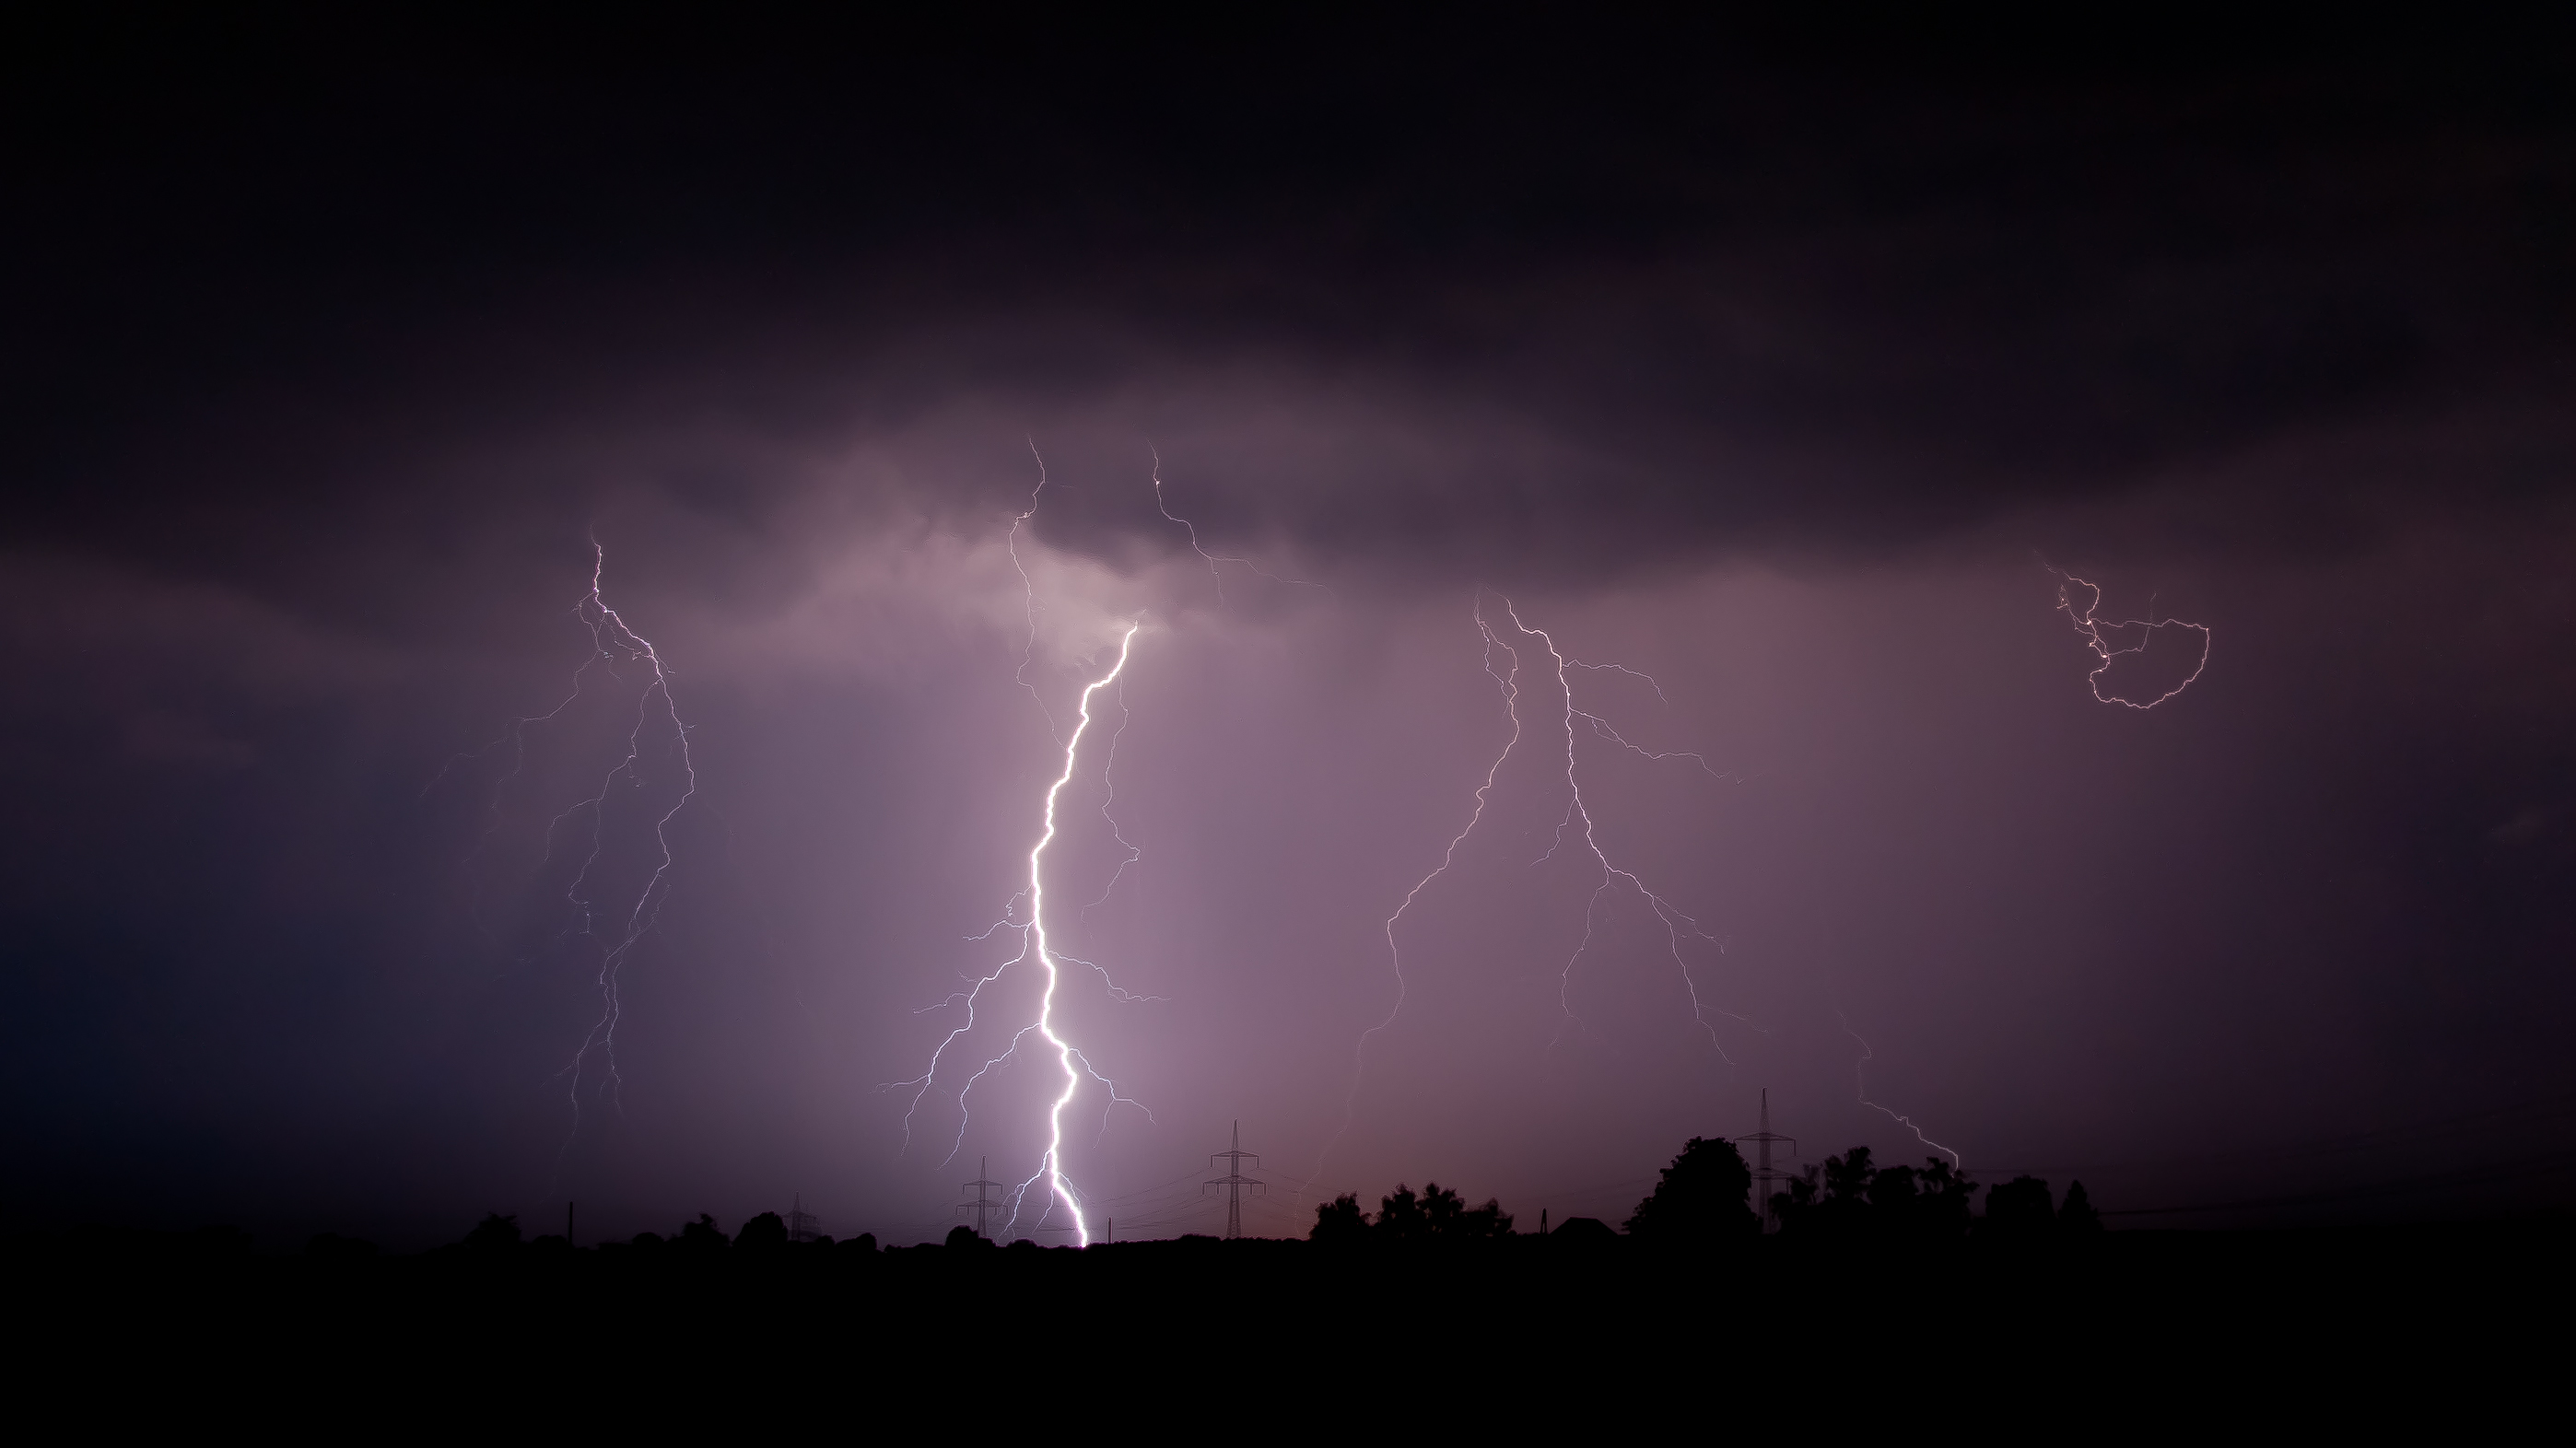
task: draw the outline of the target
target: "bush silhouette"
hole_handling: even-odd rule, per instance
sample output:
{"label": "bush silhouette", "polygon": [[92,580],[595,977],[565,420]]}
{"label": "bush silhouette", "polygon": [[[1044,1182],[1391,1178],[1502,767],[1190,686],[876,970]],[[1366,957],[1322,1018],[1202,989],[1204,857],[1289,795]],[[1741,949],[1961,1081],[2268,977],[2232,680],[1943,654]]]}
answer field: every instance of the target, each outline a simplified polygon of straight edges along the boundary
{"label": "bush silhouette", "polygon": [[2058,1222],[2061,1232],[2077,1235],[2098,1234],[2102,1229],[2099,1214],[2089,1201],[2089,1195],[2078,1179],[2072,1182],[2058,1213]]}
{"label": "bush silhouette", "polygon": [[1360,1208],[1356,1193],[1345,1193],[1328,1202],[1317,1205],[1315,1225],[1309,1231],[1309,1241],[1333,1245],[1351,1245],[1368,1241],[1370,1234],[1370,1216]]}
{"label": "bush silhouette", "polygon": [[463,1246],[476,1253],[495,1253],[513,1251],[521,1245],[521,1231],[515,1216],[491,1213],[465,1235]]}
{"label": "bush silhouette", "polygon": [[735,1240],[736,1247],[751,1250],[772,1250],[785,1248],[789,1241],[786,1225],[779,1214],[765,1211],[744,1222]]}
{"label": "bush silhouette", "polygon": [[1979,1230],[1983,1236],[2002,1241],[2033,1241],[2046,1239],[2055,1233],[2058,1223],[2047,1181],[2024,1175],[1988,1190],[1985,1216]]}

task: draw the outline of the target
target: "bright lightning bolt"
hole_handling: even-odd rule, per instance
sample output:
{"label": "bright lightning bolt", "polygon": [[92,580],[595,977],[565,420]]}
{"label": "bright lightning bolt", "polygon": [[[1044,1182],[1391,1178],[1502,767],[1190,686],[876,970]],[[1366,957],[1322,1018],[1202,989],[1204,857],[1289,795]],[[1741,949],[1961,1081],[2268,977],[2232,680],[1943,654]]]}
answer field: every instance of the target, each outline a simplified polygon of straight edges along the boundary
{"label": "bright lightning bolt", "polygon": [[[1005,929],[1017,929],[1022,937],[1021,950],[931,1010],[963,1005],[965,1018],[938,1043],[922,1076],[889,1084],[887,1089],[914,1088],[902,1122],[908,1148],[915,1114],[940,1073],[949,1050],[979,1026],[983,993],[1018,966],[1034,963],[1042,982],[1035,1017],[1012,1034],[1007,1044],[973,1071],[958,1091],[959,1123],[948,1159],[961,1151],[971,1116],[967,1105],[976,1086],[1007,1061],[1033,1036],[1053,1052],[1065,1082],[1047,1110],[1047,1142],[1036,1171],[1015,1190],[1010,1225],[1016,1223],[1029,1191],[1044,1181],[1047,1206],[1038,1215],[1042,1224],[1060,1205],[1069,1215],[1079,1245],[1090,1241],[1081,1201],[1065,1173],[1063,1115],[1079,1094],[1085,1076],[1106,1087],[1103,1122],[1118,1103],[1152,1113],[1118,1089],[1058,1027],[1055,1011],[1065,963],[1099,972],[1110,998],[1126,1004],[1163,999],[1124,991],[1099,963],[1056,950],[1049,937],[1044,869],[1047,852],[1059,833],[1058,805],[1081,767],[1080,750],[1095,721],[1093,702],[1103,689],[1119,688],[1121,718],[1101,773],[1107,786],[1127,717],[1121,680],[1142,622],[1129,622],[1121,633],[1115,660],[1107,671],[1088,681],[1078,697],[1075,723],[1069,735],[1057,736],[1063,764],[1042,798],[1039,833],[1028,854],[1026,884],[1007,901],[1003,917],[971,940],[982,941]],[[1043,457],[1029,508],[1014,517],[1005,545],[1025,588],[1029,635],[1016,680],[1038,700],[1054,737],[1054,721],[1027,675],[1038,633],[1034,582],[1016,548],[1016,533],[1036,512],[1045,484]],[[1109,810],[1114,793],[1105,793],[1101,811],[1112,835],[1127,852],[1118,873],[1141,857]]]}
{"label": "bright lightning bolt", "polygon": [[1066,745],[1063,770],[1049,788],[1045,798],[1042,834],[1029,854],[1030,947],[1044,973],[1045,982],[1035,1031],[1056,1049],[1066,1085],[1049,1110],[1049,1142],[1038,1173],[1020,1186],[1023,1193],[1042,1175],[1050,1185],[1050,1206],[1059,1199],[1073,1219],[1078,1245],[1090,1244],[1079,1203],[1064,1178],[1061,1156],[1062,1114],[1079,1090],[1081,1075],[1074,1068],[1077,1050],[1054,1032],[1051,1018],[1060,974],[1048,947],[1044,912],[1043,855],[1056,834],[1055,812],[1058,796],[1074,775],[1079,745],[1091,722],[1090,701],[1099,690],[1116,680],[1126,665],[1139,624],[1130,624],[1121,636],[1117,660],[1107,674],[1087,686],[1080,697],[1078,721]]}
{"label": "bright lightning bolt", "polygon": [[[2154,622],[2138,619],[2111,622],[2098,619],[2103,590],[2092,582],[2052,568],[2048,569],[2061,579],[2057,609],[2067,614],[2076,631],[2099,661],[2088,677],[2093,696],[2099,701],[2144,711],[2176,697],[2196,681],[2208,663],[2213,633],[2208,626],[2168,617]],[[2178,628],[2199,633],[2201,652],[2188,677],[2154,699],[2143,703],[2101,690],[2103,675],[2123,656],[2143,654],[2158,629]],[[2104,637],[2104,630],[2121,631],[2134,628],[2140,630],[2136,645],[2119,649]],[[2075,606],[2073,594],[2078,587],[2087,591],[2090,598],[2080,613]]]}

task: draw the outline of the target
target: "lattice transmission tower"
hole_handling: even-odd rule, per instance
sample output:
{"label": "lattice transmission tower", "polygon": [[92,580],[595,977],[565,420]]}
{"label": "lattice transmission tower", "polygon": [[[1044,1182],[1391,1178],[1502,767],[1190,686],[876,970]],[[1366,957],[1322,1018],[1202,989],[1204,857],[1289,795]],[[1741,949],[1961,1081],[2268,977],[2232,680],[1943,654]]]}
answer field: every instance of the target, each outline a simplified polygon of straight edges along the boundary
{"label": "lattice transmission tower", "polygon": [[1736,1138],[1740,1142],[1757,1143],[1757,1162],[1753,1175],[1756,1197],[1756,1209],[1765,1232],[1776,1230],[1778,1224],[1771,1203],[1774,1181],[1789,1181],[1791,1173],[1774,1171],[1772,1153],[1774,1143],[1785,1141],[1795,1155],[1796,1139],[1770,1132],[1766,1091],[1762,1091],[1758,1133]]}
{"label": "lattice transmission tower", "polygon": [[1241,1239],[1241,1205],[1243,1189],[1248,1186],[1257,1188],[1266,1184],[1243,1174],[1243,1164],[1247,1158],[1257,1166],[1258,1154],[1241,1151],[1239,1121],[1234,1124],[1231,1149],[1227,1152],[1211,1154],[1211,1161],[1224,1160],[1228,1162],[1228,1174],[1210,1179],[1207,1185],[1222,1185],[1228,1189],[1228,1211],[1225,1238],[1229,1240]]}

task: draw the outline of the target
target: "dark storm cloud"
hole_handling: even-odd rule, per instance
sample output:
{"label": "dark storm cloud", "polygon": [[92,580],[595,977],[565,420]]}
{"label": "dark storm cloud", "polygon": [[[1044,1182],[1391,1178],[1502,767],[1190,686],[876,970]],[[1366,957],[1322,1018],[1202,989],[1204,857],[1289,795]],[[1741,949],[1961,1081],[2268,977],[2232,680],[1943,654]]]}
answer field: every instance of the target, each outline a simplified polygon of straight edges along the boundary
{"label": "dark storm cloud", "polygon": [[[318,551],[516,516],[559,535],[639,488],[734,531],[808,527],[817,487],[931,513],[999,509],[1025,488],[1017,435],[1050,434],[1130,465],[1150,437],[1186,476],[1203,527],[1401,576],[1592,574],[1743,550],[1886,548],[1974,525],[2005,509],[2117,496],[2289,436],[2442,431],[2464,406],[2520,405],[2507,453],[2440,480],[2448,502],[2522,494],[2559,476],[2576,231],[2569,108],[2540,36],[2363,31],[2299,45],[2208,45],[2204,32],[1879,37],[1708,24],[1511,28],[1280,22],[1237,36],[1016,29],[652,30],[236,27],[35,36],[18,73],[9,426],[19,470],[45,497],[23,525],[158,565],[278,578]],[[1068,504],[1048,524],[1057,541],[1117,556],[1159,519]],[[820,464],[875,443],[915,465],[863,481]],[[2228,529],[2269,544],[2261,500],[2238,498]]]}

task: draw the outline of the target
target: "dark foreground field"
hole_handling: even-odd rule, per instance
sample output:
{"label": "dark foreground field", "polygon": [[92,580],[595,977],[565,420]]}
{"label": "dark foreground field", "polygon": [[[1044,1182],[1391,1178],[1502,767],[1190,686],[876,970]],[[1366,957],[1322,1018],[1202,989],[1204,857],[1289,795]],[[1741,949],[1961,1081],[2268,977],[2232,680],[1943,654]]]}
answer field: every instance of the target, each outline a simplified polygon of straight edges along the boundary
{"label": "dark foreground field", "polygon": [[2229,1233],[2126,1232],[2020,1249],[1755,1239],[1714,1255],[1526,1236],[1429,1250],[1203,1238],[1077,1249],[819,1246],[693,1251],[576,1250],[554,1242],[480,1253],[252,1255],[234,1237],[81,1233],[20,1238],[7,1253],[20,1383],[90,1404],[96,1427],[177,1411],[213,1424],[340,1423],[374,1433],[460,1418],[528,1432],[542,1425],[814,1424],[842,1433],[1352,1433],[1453,1427],[1570,1436],[1648,1420],[1722,1436],[1729,1425],[1778,1420],[1843,1436],[2005,1431],[2096,1437],[2157,1424],[2200,1433],[2438,1417],[2452,1428],[2556,1394],[2566,1378],[2571,1250],[2566,1222],[2478,1226]]}

